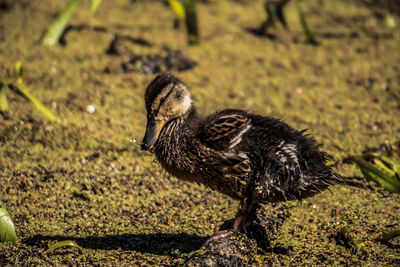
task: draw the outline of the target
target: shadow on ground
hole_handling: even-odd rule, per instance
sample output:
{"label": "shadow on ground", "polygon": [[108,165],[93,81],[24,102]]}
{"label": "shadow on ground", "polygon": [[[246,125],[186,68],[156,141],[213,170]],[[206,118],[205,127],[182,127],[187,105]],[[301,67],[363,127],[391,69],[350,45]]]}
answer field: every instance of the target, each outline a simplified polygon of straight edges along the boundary
{"label": "shadow on ground", "polygon": [[183,253],[188,253],[199,249],[208,237],[200,237],[196,235],[189,235],[184,233],[176,234],[161,234],[133,234],[113,235],[100,237],[100,236],[77,237],[56,235],[52,236],[35,235],[24,240],[24,243],[30,246],[38,246],[44,241],[54,241],[73,240],[80,246],[84,248],[106,250],[114,250],[119,249],[127,251],[133,251],[149,253],[159,255],[170,255],[172,250],[178,250]]}

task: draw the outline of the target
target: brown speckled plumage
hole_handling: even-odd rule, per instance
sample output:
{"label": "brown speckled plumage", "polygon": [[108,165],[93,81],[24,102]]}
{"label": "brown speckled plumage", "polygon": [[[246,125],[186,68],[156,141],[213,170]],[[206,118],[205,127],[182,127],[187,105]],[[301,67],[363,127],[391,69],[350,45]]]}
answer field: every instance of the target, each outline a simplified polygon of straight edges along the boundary
{"label": "brown speckled plumage", "polygon": [[326,161],[333,159],[330,155],[321,151],[316,141],[302,131],[296,130],[280,120],[253,114],[239,110],[227,109],[205,117],[198,116],[192,103],[186,86],[177,78],[169,74],[160,74],[146,89],[145,99],[148,116],[147,130],[142,145],[142,149],[150,149],[154,153],[164,169],[173,175],[184,180],[200,183],[225,194],[242,202],[242,206],[236,218],[233,229],[243,231],[247,223],[254,219],[254,214],[259,203],[264,203],[307,198],[325,189],[330,185],[339,182],[339,176],[331,168],[326,165]]}

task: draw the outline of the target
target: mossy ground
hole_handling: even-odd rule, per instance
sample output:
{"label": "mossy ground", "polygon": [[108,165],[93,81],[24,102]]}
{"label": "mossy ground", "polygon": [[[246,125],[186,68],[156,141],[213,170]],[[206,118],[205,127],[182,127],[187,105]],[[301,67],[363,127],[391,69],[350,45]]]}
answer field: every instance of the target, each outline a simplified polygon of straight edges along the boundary
{"label": "mossy ground", "polygon": [[[0,79],[11,77],[14,64],[19,59],[25,68],[25,83],[31,91],[58,115],[60,122],[52,125],[31,104],[9,92],[9,118],[0,117],[0,199],[8,210],[15,224],[19,241],[15,244],[0,244],[0,265],[81,265],[85,264],[114,265],[174,265],[182,263],[225,221],[234,217],[239,203],[204,187],[180,181],[164,173],[149,154],[142,152],[131,139],[141,140],[145,129],[144,88],[154,76],[119,70],[119,66],[132,54],[160,53],[163,46],[182,50],[199,63],[197,68],[178,74],[190,87],[196,105],[201,112],[208,113],[227,107],[239,108],[281,118],[296,128],[307,128],[338,160],[369,148],[377,148],[399,161],[400,119],[400,28],[382,28],[367,7],[343,1],[305,1],[303,6],[309,23],[321,45],[315,46],[305,44],[293,3],[286,8],[291,32],[276,30],[277,38],[273,40],[252,35],[245,29],[257,27],[265,17],[261,1],[211,1],[198,7],[202,42],[199,46],[187,47],[185,32],[172,29],[173,13],[156,1],[104,1],[93,18],[83,7],[74,15],[72,22],[104,26],[110,31],[146,39],[154,45],[150,48],[123,42],[123,54],[116,56],[105,55],[111,35],[88,30],[69,33],[67,46],[44,47],[38,44],[39,38],[66,1],[19,1],[12,4],[10,10],[0,10]],[[366,182],[364,188],[337,186],[297,205],[292,202],[291,216],[274,236],[271,244],[275,249],[257,256],[256,262],[280,265],[400,265],[400,244],[398,239],[386,244],[377,241],[382,232],[400,227],[400,196],[388,193]],[[340,244],[335,238],[343,226],[350,227],[361,247],[356,251]],[[43,253],[51,243],[67,239],[75,240],[85,249],[82,256],[73,248],[59,250],[48,255]],[[360,175],[356,168],[339,164],[337,170],[345,176]],[[96,106],[94,114],[87,111],[88,105]]]}

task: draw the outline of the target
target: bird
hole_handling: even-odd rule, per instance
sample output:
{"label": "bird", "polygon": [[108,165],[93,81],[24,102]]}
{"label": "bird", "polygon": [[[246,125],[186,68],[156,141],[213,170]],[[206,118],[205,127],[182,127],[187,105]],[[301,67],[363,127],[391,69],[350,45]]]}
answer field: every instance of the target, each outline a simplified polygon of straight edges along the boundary
{"label": "bird", "polygon": [[341,181],[341,176],[335,172],[327,162],[333,161],[333,157],[328,153],[321,150],[321,145],[304,130],[300,131],[293,128],[281,120],[271,117],[259,115],[236,109],[225,109],[210,115],[199,115],[192,101],[189,89],[181,79],[169,73],[161,73],[154,78],[146,88],[144,97],[147,114],[146,130],[140,149],[150,151],[165,170],[179,179],[204,185],[241,202],[240,207],[230,229],[220,230],[209,238],[207,242],[229,236],[236,232],[246,233],[246,229],[256,218],[256,211],[261,205],[292,200],[301,200],[314,195]]}

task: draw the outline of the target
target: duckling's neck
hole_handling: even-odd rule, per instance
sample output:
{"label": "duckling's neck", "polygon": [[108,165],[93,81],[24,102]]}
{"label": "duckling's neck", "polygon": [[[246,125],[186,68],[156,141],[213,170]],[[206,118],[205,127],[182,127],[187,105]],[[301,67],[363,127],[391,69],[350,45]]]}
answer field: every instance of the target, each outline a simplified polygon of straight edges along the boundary
{"label": "duckling's neck", "polygon": [[177,171],[190,171],[194,168],[191,161],[187,159],[186,154],[192,150],[191,146],[194,128],[198,120],[198,116],[195,107],[192,105],[189,110],[182,116],[170,121],[164,126],[154,147],[154,151],[157,159],[167,171],[177,176],[181,176],[175,172]]}

